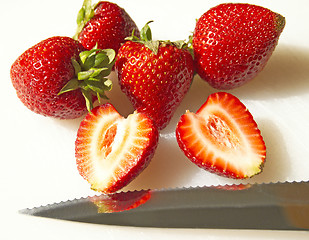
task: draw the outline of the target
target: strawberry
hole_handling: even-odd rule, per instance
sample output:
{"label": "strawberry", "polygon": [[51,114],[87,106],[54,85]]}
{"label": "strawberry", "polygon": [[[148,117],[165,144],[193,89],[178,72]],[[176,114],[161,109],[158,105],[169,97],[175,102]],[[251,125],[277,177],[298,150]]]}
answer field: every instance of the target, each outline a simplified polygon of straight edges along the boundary
{"label": "strawberry", "polygon": [[174,42],[166,41],[153,41],[151,32],[148,22],[141,31],[140,38],[132,36],[119,50],[115,64],[115,70],[118,76],[121,89],[128,97],[137,111],[147,114],[155,123],[160,130],[166,127],[180,103],[189,89],[193,76],[193,60],[191,55],[187,48],[187,44],[183,41]]}
{"label": "strawberry", "polygon": [[97,48],[104,49],[111,48],[117,53],[121,45],[125,40],[126,37],[130,36],[133,30],[138,36],[139,31],[135,23],[123,8],[121,8],[116,4],[108,2],[102,1],[98,2],[95,6],[91,6],[91,0],[84,0],[83,6],[79,12],[77,20],[78,27],[74,39],[78,40],[86,49],[91,49],[97,44]]}
{"label": "strawberry", "polygon": [[208,82],[211,86],[217,89],[232,89],[240,86],[252,79],[263,69],[273,52],[278,42],[279,37],[285,25],[285,18],[279,14],[273,12],[268,9],[258,6],[248,4],[230,3],[222,4],[212,8],[201,16],[197,21],[193,35],[192,44],[194,52],[196,69],[201,78]]}
{"label": "strawberry", "polygon": [[110,73],[115,55],[114,51],[110,49],[104,50],[96,50],[86,51],[79,42],[68,37],[62,37],[56,36],[44,40],[27,50],[20,56],[16,60],[11,67],[11,77],[12,83],[20,100],[31,110],[41,115],[64,119],[70,119],[79,117],[86,113],[87,109],[91,110],[93,99],[102,97],[105,98],[104,90],[110,90],[111,86],[111,81],[105,78]]}
{"label": "strawberry", "polygon": [[112,193],[120,189],[125,186],[135,178],[149,163],[154,153],[158,143],[158,131],[151,119],[144,114],[135,112],[126,118],[122,117],[110,103],[106,103],[95,108],[84,118],[79,127],[75,144],[75,153],[77,165],[80,175],[90,183],[93,190],[105,193]]}
{"label": "strawberry", "polygon": [[210,95],[207,100],[195,114],[188,111],[181,117],[177,125],[176,132],[177,141],[181,149],[190,160],[198,166],[202,168],[218,174],[224,176],[237,179],[242,179],[251,177],[261,172],[263,167],[266,155],[266,147],[257,125],[252,116],[243,103],[236,97],[228,93],[223,92],[219,92]]}

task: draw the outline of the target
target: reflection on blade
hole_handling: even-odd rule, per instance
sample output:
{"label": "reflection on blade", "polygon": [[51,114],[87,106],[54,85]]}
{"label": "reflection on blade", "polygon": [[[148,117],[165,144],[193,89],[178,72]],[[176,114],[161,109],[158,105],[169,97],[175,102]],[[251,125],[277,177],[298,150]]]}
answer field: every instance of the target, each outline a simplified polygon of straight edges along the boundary
{"label": "reflection on blade", "polygon": [[141,190],[143,191],[126,192],[122,192],[108,195],[104,194],[103,194],[99,196],[89,197],[90,201],[94,203],[98,208],[98,213],[106,213],[119,212],[132,209],[137,207],[142,204],[143,204],[150,199],[151,191],[149,190]]}
{"label": "reflection on blade", "polygon": [[155,227],[170,228],[214,228],[237,229],[265,229],[288,230],[309,230],[309,182],[290,183],[233,185],[210,187],[203,187],[163,190],[148,190],[118,193],[110,195],[103,195],[49,205],[44,207],[23,210],[22,213],[38,216],[90,223],[125,226]]}
{"label": "reflection on blade", "polygon": [[240,184],[238,185],[225,185],[221,186],[221,185],[218,186],[214,186],[211,188],[220,189],[234,191],[244,190],[249,188],[253,185],[249,184]]}

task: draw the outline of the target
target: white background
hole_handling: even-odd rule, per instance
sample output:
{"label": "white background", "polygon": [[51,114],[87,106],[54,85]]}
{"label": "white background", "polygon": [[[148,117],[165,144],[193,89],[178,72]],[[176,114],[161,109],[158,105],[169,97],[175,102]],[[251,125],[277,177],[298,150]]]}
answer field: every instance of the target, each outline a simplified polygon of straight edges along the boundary
{"label": "white background", "polygon": [[[1,2],[1,36],[0,41],[1,95],[1,134],[0,213],[2,221],[0,235],[0,239],[163,239],[262,239],[308,239],[309,235],[305,232],[255,231],[200,229],[196,230],[136,228],[85,224],[38,218],[18,214],[19,209],[47,204],[94,194],[87,183],[79,175],[76,169],[74,155],[74,144],[76,133],[81,119],[71,120],[57,120],[40,116],[29,111],[18,99],[10,81],[9,70],[14,60],[28,48],[40,41],[52,36],[73,36],[76,28],[75,20],[82,1],[11,0]],[[192,87],[176,113],[169,126],[162,132],[158,149],[149,167],[125,189],[157,188],[228,184],[246,182],[254,183],[309,180],[309,106],[309,2],[305,0],[270,0],[268,1],[248,1],[268,8],[285,16],[287,22],[275,52],[263,72],[255,79],[243,87],[229,91],[243,101],[253,115],[259,126],[267,146],[267,160],[263,173],[249,180],[237,181],[220,177],[200,169],[187,160],[177,146],[174,135],[174,131],[178,118],[187,108],[194,112],[206,100],[207,96],[215,91],[199,78],[195,77]],[[186,39],[194,29],[195,20],[211,7],[224,1],[153,1],[124,0],[115,2],[126,10],[141,29],[148,20],[155,20],[151,25],[154,38],[175,40]],[[115,86],[109,94],[110,100],[122,115],[128,115],[133,109],[119,89],[115,74],[111,74]]]}

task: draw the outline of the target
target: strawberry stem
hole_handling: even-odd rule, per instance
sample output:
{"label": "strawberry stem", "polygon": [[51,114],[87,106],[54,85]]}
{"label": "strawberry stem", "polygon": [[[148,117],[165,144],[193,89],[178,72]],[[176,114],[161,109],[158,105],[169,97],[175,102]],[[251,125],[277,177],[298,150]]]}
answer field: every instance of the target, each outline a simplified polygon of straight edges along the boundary
{"label": "strawberry stem", "polygon": [[148,22],[147,22],[143,28],[141,30],[140,34],[140,38],[141,40],[146,42],[151,41],[152,41],[152,34],[151,30],[149,26],[149,24],[153,22],[152,20]]}
{"label": "strawberry stem", "polygon": [[152,40],[152,34],[149,24],[153,22],[152,20],[150,21],[148,21],[142,29],[141,29],[139,38],[134,35],[134,29],[131,36],[126,38],[125,40],[127,40],[140,43],[145,45],[145,47],[149,48],[155,55],[157,54],[160,46],[160,44],[167,44],[172,45],[178,48],[179,49],[186,49],[190,50],[190,48],[188,46],[188,42],[181,40],[173,42],[172,42],[169,40],[164,40],[166,41],[160,40]]}

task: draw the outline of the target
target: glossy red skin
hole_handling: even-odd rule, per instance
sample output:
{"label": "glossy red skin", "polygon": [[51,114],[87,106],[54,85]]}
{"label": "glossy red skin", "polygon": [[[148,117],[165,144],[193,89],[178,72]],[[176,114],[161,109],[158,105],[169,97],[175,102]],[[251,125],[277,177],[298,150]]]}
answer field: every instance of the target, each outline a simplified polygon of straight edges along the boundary
{"label": "glossy red skin", "polygon": [[81,44],[87,49],[92,49],[97,43],[99,49],[103,49],[112,48],[117,52],[126,37],[131,36],[133,30],[135,31],[135,35],[139,37],[139,31],[135,23],[127,13],[124,9],[113,3],[103,1],[99,2],[95,9],[95,13],[93,18],[87,23],[79,35],[78,39]]}
{"label": "glossy red skin", "polygon": [[155,123],[160,131],[166,127],[170,121],[175,111],[188,91],[193,78],[193,60],[191,55],[187,50],[179,49],[174,46],[168,45],[159,47],[157,56],[149,49],[142,44],[134,42],[128,41],[120,48],[115,65],[115,69],[120,83],[121,89],[128,97],[137,111],[147,114]]}
{"label": "glossy red skin", "polygon": [[12,83],[20,100],[24,103],[25,106],[36,113],[52,117],[63,119],[71,119],[80,117],[87,112],[84,98],[80,90],[77,90],[59,95],[58,94],[64,85],[76,75],[71,60],[73,58],[77,59],[80,52],[85,50],[79,42],[67,37],[63,37],[55,36],[42,41],[24,52],[13,64],[10,72]]}
{"label": "glossy red skin", "polygon": [[193,37],[193,46],[195,58],[195,63],[198,75],[216,89],[232,89],[240,86],[252,79],[263,69],[275,48],[278,42],[279,37],[284,27],[285,21],[282,16],[267,9],[262,7],[248,4],[235,4],[230,3],[226,4],[221,4],[211,9],[202,15],[197,22]]}

